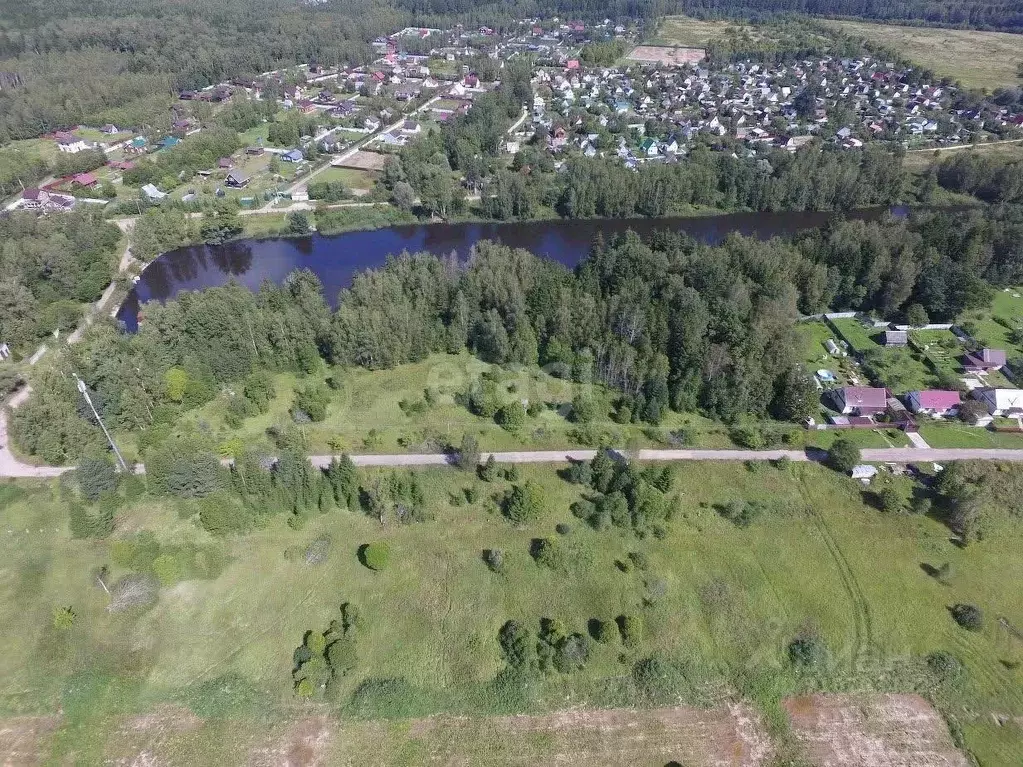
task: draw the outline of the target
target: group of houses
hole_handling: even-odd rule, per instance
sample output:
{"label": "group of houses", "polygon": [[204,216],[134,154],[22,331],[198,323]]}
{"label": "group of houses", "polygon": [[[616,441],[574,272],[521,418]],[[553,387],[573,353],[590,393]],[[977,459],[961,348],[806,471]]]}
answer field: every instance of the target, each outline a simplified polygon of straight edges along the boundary
{"label": "group of houses", "polygon": [[[843,59],[824,57],[791,64],[736,63],[715,67],[702,62],[683,66],[635,65],[624,68],[584,69],[577,67],[539,69],[535,78],[534,126],[546,128],[552,152],[575,148],[587,155],[615,152],[629,164],[662,160],[680,154],[700,134],[709,134],[752,155],[765,148],[795,151],[816,138],[851,150],[871,141],[954,143],[968,141],[977,131],[1023,127],[1023,109],[986,104],[983,108],[957,109],[956,88],[913,71],[869,57]],[[597,113],[601,133],[616,135],[611,147],[595,145],[594,136],[580,129]]]}
{"label": "group of houses", "polygon": [[[885,387],[845,386],[830,390],[826,395],[835,411],[841,414],[841,418],[832,421],[855,426],[872,424],[876,416],[885,414],[897,423],[907,420],[906,413],[933,418],[947,418],[957,416],[964,402],[964,395],[958,390],[915,390],[898,397]],[[980,386],[971,391],[969,396],[981,404],[987,415],[978,414],[977,421],[978,425],[986,425],[996,418],[1023,418],[1023,389]],[[965,353],[961,360],[963,372],[984,375],[1003,369],[1008,359],[1004,350],[985,348]]]}

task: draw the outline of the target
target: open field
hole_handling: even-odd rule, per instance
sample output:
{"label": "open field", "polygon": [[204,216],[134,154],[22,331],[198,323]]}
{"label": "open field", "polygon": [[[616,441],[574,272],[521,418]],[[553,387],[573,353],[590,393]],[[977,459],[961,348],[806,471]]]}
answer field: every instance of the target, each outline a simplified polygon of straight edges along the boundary
{"label": "open field", "polygon": [[317,175],[313,181],[318,182],[326,182],[341,181],[347,189],[359,190],[370,190],[376,183],[378,175],[374,172],[352,168],[332,166]]}
{"label": "open field", "polygon": [[1023,60],[1023,45],[1020,35],[1009,33],[876,24],[867,22],[833,21],[827,23],[855,37],[860,37],[895,50],[913,62],[938,74],[959,80],[966,87],[994,89],[1018,84],[1017,67]]}
{"label": "open field", "polygon": [[651,45],[678,46],[697,48],[705,48],[707,44],[722,37],[731,30],[750,29],[755,29],[739,22],[712,20],[702,20],[681,16],[669,16],[659,24],[655,38],[647,43]]}
{"label": "open field", "polygon": [[960,319],[962,325],[977,341],[986,346],[1005,350],[1010,360],[1023,357],[1023,331],[1017,335],[1014,330],[1018,328],[1023,329],[1023,288],[1002,289],[995,293],[990,308],[967,312]]}
{"label": "open field", "polygon": [[671,66],[678,66],[697,63],[705,59],[706,53],[702,48],[655,46],[644,45],[635,47],[625,58],[630,61],[636,61],[642,63],[654,63]]}
{"label": "open field", "polygon": [[361,150],[344,160],[336,160],[332,161],[332,166],[376,171],[382,170],[387,160],[387,155],[382,153]]}
{"label": "open field", "polygon": [[[906,152],[903,161],[903,168],[912,173],[922,173],[936,160],[940,162],[960,152],[973,152],[1002,160],[1006,162],[1011,162],[1023,160],[1023,142],[1015,140],[1007,140],[957,147],[948,147],[941,150],[914,150]],[[976,199],[960,194],[960,204],[976,203]]]}
{"label": "open field", "polygon": [[[1022,644],[1001,627],[995,617],[1023,626],[1021,532],[1015,525],[963,550],[951,544],[947,529],[931,518],[884,515],[863,502],[862,486],[815,465],[761,466],[691,464],[679,468],[671,497],[677,511],[661,538],[590,529],[567,510],[580,493],[548,467],[520,466],[521,479],[539,483],[546,507],[538,521],[516,528],[496,513],[493,498],[511,485],[504,481],[488,484],[449,468],[418,472],[432,521],[384,525],[360,513],[332,511],[292,530],[278,516],[241,538],[213,538],[195,525],[195,501],[142,498],[119,508],[111,541],[70,541],[64,501],[54,484],[4,484],[5,529],[0,537],[0,711],[5,717],[62,715],[59,720],[13,720],[51,763],[130,763],[145,751],[160,764],[282,763],[291,751],[302,765],[365,759],[374,764],[420,764],[436,755],[442,763],[552,763],[606,748],[603,732],[650,733],[637,741],[637,760],[608,756],[608,764],[712,763],[714,748],[741,731],[779,736],[791,715],[795,739],[820,748],[809,714],[824,718],[841,702],[782,702],[785,698],[820,691],[920,692],[936,697],[961,722],[968,746],[987,764],[1010,764],[1023,735],[1011,718],[1023,716]],[[510,617],[535,630],[540,617],[555,617],[575,632],[623,613],[640,614],[645,628],[637,646],[593,643],[585,671],[541,676],[523,689],[493,682],[502,667],[495,632]],[[291,694],[291,653],[308,628],[325,626],[347,599],[361,608],[356,670],[343,681],[335,702],[303,704]],[[154,545],[189,563],[148,609],[109,611],[110,599],[96,581],[97,567],[108,565],[108,582],[153,566],[128,554]],[[568,569],[559,573],[533,564],[528,552],[534,536],[553,536],[555,523],[567,523]],[[966,678],[950,703],[920,658],[938,649],[952,652],[966,664]],[[808,632],[826,642],[829,659],[811,675],[796,673],[785,659],[786,643]],[[637,687],[632,667],[653,655],[686,669],[666,687]],[[719,516],[714,507],[735,499],[764,502],[765,509],[749,528],[739,529]],[[951,622],[946,607],[962,600],[980,605],[988,618],[981,632],[966,632]],[[387,541],[392,565],[377,573],[360,565],[354,549],[367,541]],[[841,737],[861,726],[872,744],[898,713],[857,718],[851,707]],[[402,678],[400,697],[349,697],[366,679]],[[919,711],[918,748],[948,749],[933,716]],[[505,574],[490,573],[479,556],[486,547],[505,551]],[[585,709],[652,706],[686,706],[682,710],[603,714]],[[955,572],[947,586],[926,575],[921,566],[947,562]],[[51,611],[67,604],[76,612],[72,630],[55,629]],[[322,541],[326,555],[315,565],[305,559],[313,542]],[[534,720],[507,717],[567,709],[572,713]],[[620,568],[630,551],[645,557],[643,567]],[[495,719],[421,719],[442,712]],[[890,758],[875,764],[961,764]],[[1010,719],[992,734],[993,712]],[[748,712],[735,712],[736,695],[748,700]],[[751,753],[760,737],[737,739]],[[345,721],[342,738],[332,717],[340,713]],[[466,487],[477,487],[476,501],[465,501]],[[710,742],[710,753],[686,751]]]}

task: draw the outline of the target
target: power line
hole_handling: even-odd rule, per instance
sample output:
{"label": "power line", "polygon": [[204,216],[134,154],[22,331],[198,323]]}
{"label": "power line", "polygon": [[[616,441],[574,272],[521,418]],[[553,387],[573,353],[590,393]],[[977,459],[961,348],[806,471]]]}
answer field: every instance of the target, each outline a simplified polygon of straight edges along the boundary
{"label": "power line", "polygon": [[79,391],[82,395],[92,411],[117,459],[122,470],[126,473],[130,473],[128,467],[93,403],[84,382],[77,374],[72,373]]}

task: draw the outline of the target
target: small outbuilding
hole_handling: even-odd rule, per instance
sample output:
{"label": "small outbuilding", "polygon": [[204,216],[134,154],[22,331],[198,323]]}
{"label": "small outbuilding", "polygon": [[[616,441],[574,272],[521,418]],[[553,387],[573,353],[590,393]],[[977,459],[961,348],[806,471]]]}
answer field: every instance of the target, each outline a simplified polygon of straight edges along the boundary
{"label": "small outbuilding", "polygon": [[908,346],[909,340],[908,335],[908,331],[900,330],[888,330],[883,333],[883,345],[887,347],[903,347]]}

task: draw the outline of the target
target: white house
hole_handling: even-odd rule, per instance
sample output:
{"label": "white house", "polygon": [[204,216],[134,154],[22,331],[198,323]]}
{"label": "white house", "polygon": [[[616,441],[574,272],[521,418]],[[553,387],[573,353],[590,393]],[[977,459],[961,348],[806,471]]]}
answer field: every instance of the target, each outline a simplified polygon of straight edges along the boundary
{"label": "white house", "polygon": [[59,132],[55,135],[58,151],[65,153],[76,153],[90,149],[91,147],[86,141],[69,133]]}
{"label": "white house", "polygon": [[1023,415],[1023,390],[1017,389],[999,389],[989,388],[976,391],[974,396],[984,404],[989,414],[996,417]]}

